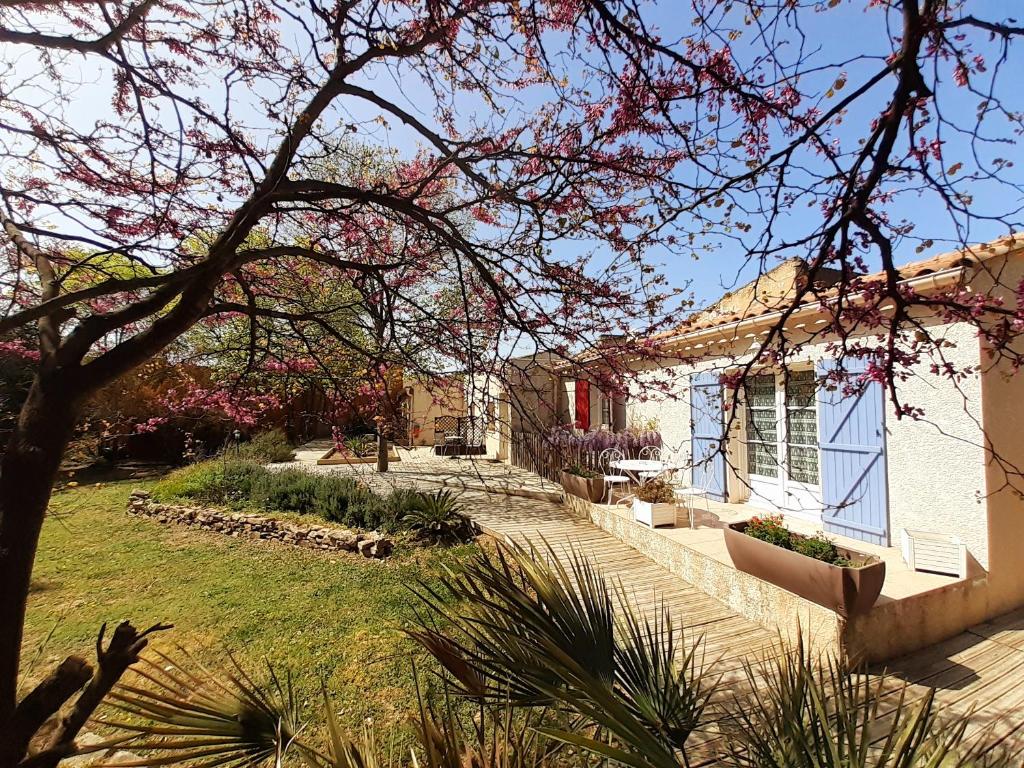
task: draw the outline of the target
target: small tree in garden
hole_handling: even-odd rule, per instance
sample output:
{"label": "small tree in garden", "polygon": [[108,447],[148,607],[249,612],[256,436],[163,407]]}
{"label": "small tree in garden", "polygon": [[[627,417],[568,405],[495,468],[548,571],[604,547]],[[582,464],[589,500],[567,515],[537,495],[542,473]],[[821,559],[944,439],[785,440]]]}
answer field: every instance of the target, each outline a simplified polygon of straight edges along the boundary
{"label": "small tree in garden", "polygon": [[[805,254],[813,276],[830,267],[843,269],[832,306],[835,326],[846,337],[852,325],[877,331],[877,343],[846,350],[871,361],[869,375],[895,386],[906,367],[941,348],[913,315],[920,308],[977,325],[996,358],[1019,364],[1017,340],[1024,319],[1018,285],[999,285],[993,296],[917,295],[901,286],[894,264],[900,246],[932,247],[932,234],[914,228],[923,209],[946,218],[952,240],[966,242],[980,225],[999,235],[1018,226],[1019,177],[1006,151],[1022,125],[1015,84],[1002,78],[1023,30],[1015,21],[976,16],[962,5],[934,0],[864,3],[866,56],[845,56],[828,45],[796,45],[810,19],[823,36],[844,34],[851,3],[717,3],[691,20],[674,14],[664,30],[638,0],[415,0],[293,4],[277,0],[139,0],[127,4],[10,2],[0,9],[2,65],[0,220],[4,234],[4,309],[0,330],[39,357],[0,469],[0,766],[18,764],[37,722],[74,694],[86,674],[82,663],[63,664],[56,683],[17,702],[22,627],[35,550],[58,464],[86,400],[121,375],[160,354],[198,324],[229,316],[255,324],[316,327],[338,344],[357,347],[362,340],[335,324],[339,302],[309,303],[294,281],[308,279],[322,286],[378,285],[388,334],[400,324],[469,374],[486,368],[491,353],[522,342],[560,357],[605,335],[632,334],[602,356],[621,380],[624,358],[656,354],[643,339],[675,322],[663,309],[670,293],[652,260],[687,258],[734,247],[764,270],[778,255]],[[102,685],[77,700],[86,711],[145,639],[120,636],[116,663],[99,662]],[[408,270],[448,288],[441,306],[421,302],[423,283],[389,279]],[[363,162],[351,142],[406,148],[384,166]],[[885,280],[866,287],[851,275],[868,258],[881,261]],[[47,761],[66,753],[84,719],[59,731]],[[762,344],[777,354],[788,310]],[[815,290],[813,278],[793,299],[794,306]],[[954,154],[942,143],[955,133],[963,144]],[[343,178],[325,167],[350,158]],[[899,205],[912,198],[915,216]]]}

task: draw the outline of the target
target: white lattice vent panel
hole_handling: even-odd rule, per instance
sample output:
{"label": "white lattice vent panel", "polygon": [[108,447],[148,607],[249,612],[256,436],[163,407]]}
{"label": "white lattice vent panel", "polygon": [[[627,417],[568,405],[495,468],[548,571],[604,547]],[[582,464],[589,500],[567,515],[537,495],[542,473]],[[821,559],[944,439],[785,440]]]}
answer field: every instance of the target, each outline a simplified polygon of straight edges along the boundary
{"label": "white lattice vent panel", "polygon": [[901,530],[903,557],[911,569],[915,570],[967,578],[967,548],[960,539],[954,536],[908,529]]}

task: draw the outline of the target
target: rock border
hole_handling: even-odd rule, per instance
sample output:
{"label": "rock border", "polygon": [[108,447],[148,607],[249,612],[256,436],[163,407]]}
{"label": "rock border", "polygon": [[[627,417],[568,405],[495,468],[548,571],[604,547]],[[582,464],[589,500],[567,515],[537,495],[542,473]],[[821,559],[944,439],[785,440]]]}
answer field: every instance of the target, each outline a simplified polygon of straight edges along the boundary
{"label": "rock border", "polygon": [[128,514],[151,519],[167,524],[180,524],[232,536],[279,542],[283,544],[325,551],[358,553],[367,558],[384,559],[392,553],[394,546],[391,540],[377,533],[359,533],[340,528],[298,525],[262,515],[237,513],[215,508],[177,505],[155,502],[148,491],[137,489],[131,492],[127,507]]}

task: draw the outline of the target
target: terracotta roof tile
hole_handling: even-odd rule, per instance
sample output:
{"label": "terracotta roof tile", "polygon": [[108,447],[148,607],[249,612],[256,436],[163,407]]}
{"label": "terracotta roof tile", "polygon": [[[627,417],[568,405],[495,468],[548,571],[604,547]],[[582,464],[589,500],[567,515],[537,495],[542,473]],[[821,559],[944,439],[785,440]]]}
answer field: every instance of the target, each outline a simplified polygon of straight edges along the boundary
{"label": "terracotta roof tile", "polygon": [[[897,268],[901,280],[917,278],[958,267],[968,267],[977,265],[990,258],[1024,246],[1024,234],[1019,234],[945,253],[905,264]],[[780,306],[769,306],[759,303],[753,304],[742,312],[711,314],[707,311],[696,314],[673,329],[653,336],[653,340],[664,340],[690,333],[770,314],[784,308]],[[808,295],[803,305],[812,304],[836,294],[835,288],[824,288]],[[882,271],[856,277],[862,284],[886,279]]]}

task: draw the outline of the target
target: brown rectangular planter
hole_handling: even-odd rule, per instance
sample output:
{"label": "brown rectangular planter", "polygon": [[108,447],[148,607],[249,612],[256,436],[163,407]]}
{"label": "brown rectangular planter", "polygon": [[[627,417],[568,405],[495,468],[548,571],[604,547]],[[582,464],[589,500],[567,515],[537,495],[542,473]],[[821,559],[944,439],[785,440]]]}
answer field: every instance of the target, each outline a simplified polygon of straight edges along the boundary
{"label": "brown rectangular planter", "polygon": [[605,499],[606,487],[602,476],[588,478],[562,471],[560,475],[561,486],[566,493],[581,498],[586,499],[594,503],[600,503]]}
{"label": "brown rectangular planter", "polygon": [[859,567],[843,567],[830,564],[749,536],[744,533],[747,522],[729,524],[724,530],[726,545],[733,562],[738,569],[834,611],[845,618],[869,612],[877,599],[883,586],[886,571],[885,562],[875,557],[840,547],[837,548],[842,556],[852,561],[867,561],[866,565]]}

